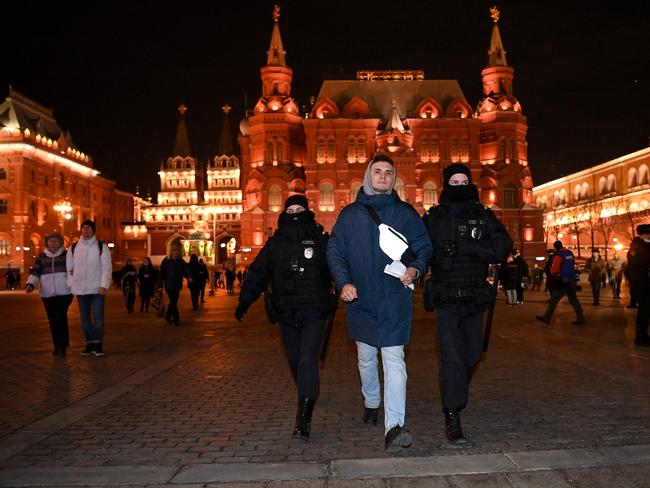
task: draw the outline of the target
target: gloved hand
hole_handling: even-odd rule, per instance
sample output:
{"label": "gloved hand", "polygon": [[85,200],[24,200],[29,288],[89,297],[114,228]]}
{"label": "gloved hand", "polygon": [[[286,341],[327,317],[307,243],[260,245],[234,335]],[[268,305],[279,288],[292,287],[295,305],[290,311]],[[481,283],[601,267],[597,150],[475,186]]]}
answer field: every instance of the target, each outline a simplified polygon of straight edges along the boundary
{"label": "gloved hand", "polygon": [[245,315],[250,305],[250,303],[242,301],[240,301],[235,311],[235,316],[236,318],[239,322],[243,321]]}
{"label": "gloved hand", "polygon": [[474,239],[461,239],[457,240],[455,244],[457,256],[474,256],[478,252],[480,244],[478,240]]}

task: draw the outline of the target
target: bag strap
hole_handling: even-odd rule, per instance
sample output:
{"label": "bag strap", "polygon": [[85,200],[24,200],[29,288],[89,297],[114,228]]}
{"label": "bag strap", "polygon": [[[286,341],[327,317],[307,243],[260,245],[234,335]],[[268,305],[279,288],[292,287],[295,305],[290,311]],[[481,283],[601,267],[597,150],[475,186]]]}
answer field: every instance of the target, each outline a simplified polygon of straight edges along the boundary
{"label": "bag strap", "polygon": [[362,204],[366,209],[373,220],[376,224],[378,226],[382,224],[384,222],[382,222],[374,208],[368,205]]}

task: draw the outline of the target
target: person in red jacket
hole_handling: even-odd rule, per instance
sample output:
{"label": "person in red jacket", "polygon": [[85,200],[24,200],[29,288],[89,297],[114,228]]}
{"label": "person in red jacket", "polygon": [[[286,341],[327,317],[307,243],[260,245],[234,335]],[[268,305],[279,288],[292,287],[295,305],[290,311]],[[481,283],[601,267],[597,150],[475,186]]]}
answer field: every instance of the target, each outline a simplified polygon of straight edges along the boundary
{"label": "person in red jacket", "polygon": [[536,319],[547,325],[550,321],[558,302],[566,295],[576,314],[577,318],[572,324],[575,325],[582,325],[586,323],[582,307],[576,295],[575,260],[572,252],[564,247],[561,241],[557,240],[553,246],[555,250],[551,267],[551,275],[556,279],[557,285],[553,291],[550,302],[546,311],[543,316],[536,316]]}

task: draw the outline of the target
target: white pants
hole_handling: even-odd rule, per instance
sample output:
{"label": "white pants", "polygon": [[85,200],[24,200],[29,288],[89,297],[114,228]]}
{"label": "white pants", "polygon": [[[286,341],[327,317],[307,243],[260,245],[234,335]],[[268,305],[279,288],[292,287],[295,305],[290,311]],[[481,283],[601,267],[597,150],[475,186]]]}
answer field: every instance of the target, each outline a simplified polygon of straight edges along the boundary
{"label": "white pants", "polygon": [[379,408],[381,401],[381,394],[379,380],[378,361],[377,356],[379,348],[381,350],[382,362],[384,377],[384,391],[385,433],[397,425],[404,426],[405,416],[406,390],[407,375],[404,357],[404,345],[380,348],[357,341],[358,359],[358,367],[361,380],[365,407],[370,408]]}

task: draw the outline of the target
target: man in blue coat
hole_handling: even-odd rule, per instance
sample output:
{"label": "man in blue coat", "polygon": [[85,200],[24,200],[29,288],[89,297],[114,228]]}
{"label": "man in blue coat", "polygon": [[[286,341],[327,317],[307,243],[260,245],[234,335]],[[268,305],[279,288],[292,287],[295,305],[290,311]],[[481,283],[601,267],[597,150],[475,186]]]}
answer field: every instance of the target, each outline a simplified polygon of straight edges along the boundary
{"label": "man in blue coat", "polygon": [[[331,272],[343,299],[347,304],[349,335],[357,344],[359,369],[365,406],[363,423],[376,425],[381,400],[377,354],[381,350],[384,379],[384,407],[385,451],[395,452],[411,445],[411,434],[404,426],[407,376],[404,358],[404,346],[409,343],[413,308],[413,291],[409,286],[424,273],[433,250],[425,226],[412,206],[402,201],[394,190],[396,167],[391,158],[380,154],[370,162],[365,173],[364,183],[357,196],[356,201],[342,210],[334,227],[328,245],[327,257]],[[380,235],[377,218],[405,238],[411,251],[409,259],[402,259],[406,267],[399,279],[384,272],[385,266],[394,262],[380,246]]]}

